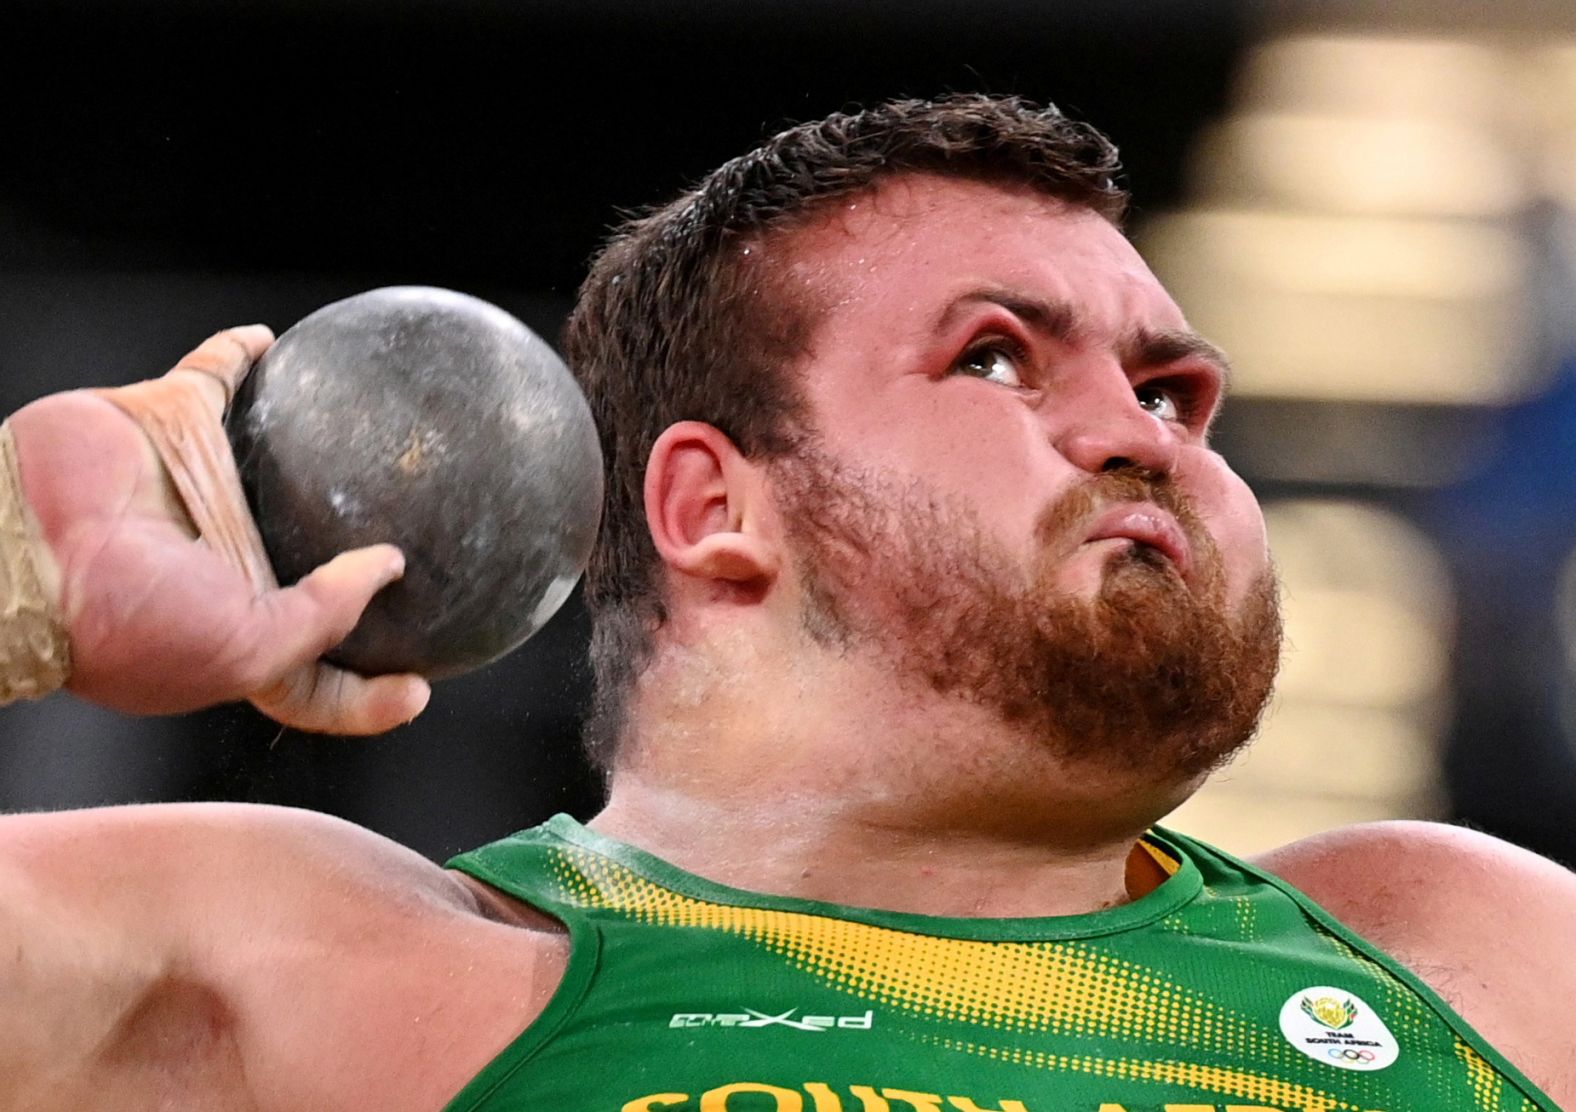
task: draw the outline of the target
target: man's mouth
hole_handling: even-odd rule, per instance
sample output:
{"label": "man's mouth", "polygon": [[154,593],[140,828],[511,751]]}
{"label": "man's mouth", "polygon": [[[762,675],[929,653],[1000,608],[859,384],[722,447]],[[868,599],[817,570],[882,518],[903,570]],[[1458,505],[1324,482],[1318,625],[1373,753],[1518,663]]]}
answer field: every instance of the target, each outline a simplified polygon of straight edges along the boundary
{"label": "man's mouth", "polygon": [[1127,540],[1151,550],[1168,560],[1184,578],[1190,570],[1190,548],[1186,535],[1172,514],[1151,503],[1125,503],[1108,509],[1097,517],[1083,543],[1107,540]]}

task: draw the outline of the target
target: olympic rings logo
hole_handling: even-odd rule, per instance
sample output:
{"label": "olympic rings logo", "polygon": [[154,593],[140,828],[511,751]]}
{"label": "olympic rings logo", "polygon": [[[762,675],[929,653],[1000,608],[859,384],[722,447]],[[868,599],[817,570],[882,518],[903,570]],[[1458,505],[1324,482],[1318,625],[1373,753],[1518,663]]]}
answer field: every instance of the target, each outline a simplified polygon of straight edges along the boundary
{"label": "olympic rings logo", "polygon": [[1375,1060],[1374,1053],[1365,1049],[1343,1048],[1332,1047],[1327,1049],[1327,1055],[1333,1059],[1354,1062],[1371,1062]]}

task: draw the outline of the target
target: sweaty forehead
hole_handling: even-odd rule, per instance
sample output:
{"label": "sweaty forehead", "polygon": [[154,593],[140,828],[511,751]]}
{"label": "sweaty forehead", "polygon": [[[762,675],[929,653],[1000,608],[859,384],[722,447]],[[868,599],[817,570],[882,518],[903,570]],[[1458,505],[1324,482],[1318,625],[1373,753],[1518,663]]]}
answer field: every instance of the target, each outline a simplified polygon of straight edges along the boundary
{"label": "sweaty forehead", "polygon": [[1098,214],[1026,187],[917,174],[894,177],[870,190],[837,200],[778,238],[777,251],[787,289],[825,325],[841,317],[867,317],[905,328],[929,316],[965,289],[991,286],[1077,306],[1091,338],[1129,334],[1135,327],[1159,331],[1186,327],[1181,312],[1122,233]]}

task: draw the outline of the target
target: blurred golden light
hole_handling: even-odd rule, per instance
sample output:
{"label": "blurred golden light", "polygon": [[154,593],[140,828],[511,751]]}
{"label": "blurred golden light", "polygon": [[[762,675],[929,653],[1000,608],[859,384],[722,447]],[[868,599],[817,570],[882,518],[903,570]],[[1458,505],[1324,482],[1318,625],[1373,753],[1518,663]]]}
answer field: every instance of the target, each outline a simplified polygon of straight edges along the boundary
{"label": "blurred golden light", "polygon": [[1432,791],[1437,776],[1430,757],[1435,742],[1428,728],[1409,714],[1356,707],[1339,707],[1282,700],[1267,731],[1272,739],[1249,750],[1233,768],[1220,774],[1227,780],[1251,779],[1252,790],[1272,790],[1296,796],[1314,796],[1375,802],[1394,810],[1395,800],[1407,800]]}
{"label": "blurred golden light", "polygon": [[1514,95],[1508,56],[1499,50],[1458,39],[1333,33],[1290,36],[1267,42],[1248,56],[1238,86],[1238,99],[1253,110],[1293,110],[1354,116],[1431,118],[1492,124],[1503,117]]}
{"label": "blurred golden light", "polygon": [[1298,793],[1259,789],[1228,791],[1213,784],[1165,819],[1163,824],[1200,838],[1239,856],[1254,855],[1338,827],[1398,818],[1396,808],[1384,802],[1352,797],[1311,797]]}
{"label": "blurred golden light", "polygon": [[1279,203],[1306,209],[1355,213],[1472,216],[1505,214],[1527,203],[1528,190],[1508,150],[1487,127],[1453,120],[1255,113],[1234,117],[1208,130],[1195,147],[1192,174],[1198,193],[1204,198],[1237,204]]}
{"label": "blurred golden light", "polygon": [[1547,134],[1563,132],[1576,127],[1576,42],[1555,42],[1527,51],[1518,61],[1520,120],[1532,131]]}
{"label": "blurred golden light", "polygon": [[1197,329],[1230,351],[1239,372],[1233,389],[1246,395],[1441,404],[1504,403],[1531,394],[1542,382],[1527,354],[1528,319],[1522,296],[1531,261],[1526,243],[1507,228],[1474,222],[1316,215],[1209,209],[1156,218],[1143,229],[1138,242]]}
{"label": "blurred golden light", "polygon": [[1289,594],[1285,602],[1287,624],[1301,631],[1284,663],[1279,687],[1283,696],[1361,705],[1400,706],[1427,696],[1444,682],[1447,670],[1445,648],[1434,629],[1405,608],[1371,591],[1303,589]]}
{"label": "blurred golden light", "polygon": [[1266,505],[1264,512],[1277,570],[1288,593],[1307,591],[1350,591],[1384,598],[1447,641],[1453,633],[1454,599],[1448,568],[1431,538],[1407,520],[1376,505],[1340,499],[1301,498],[1274,501]]}
{"label": "blurred golden light", "polygon": [[1568,209],[1576,209],[1576,126],[1568,130],[1552,135],[1542,150],[1537,168],[1538,181],[1543,194]]}
{"label": "blurred golden light", "polygon": [[1145,242],[1169,270],[1184,268],[1201,253],[1208,253],[1210,271],[1242,283],[1265,284],[1291,292],[1437,300],[1467,300],[1505,296],[1518,290],[1525,271],[1525,252],[1518,238],[1495,225],[1422,219],[1388,219],[1197,208],[1185,215],[1162,218],[1146,228]]}

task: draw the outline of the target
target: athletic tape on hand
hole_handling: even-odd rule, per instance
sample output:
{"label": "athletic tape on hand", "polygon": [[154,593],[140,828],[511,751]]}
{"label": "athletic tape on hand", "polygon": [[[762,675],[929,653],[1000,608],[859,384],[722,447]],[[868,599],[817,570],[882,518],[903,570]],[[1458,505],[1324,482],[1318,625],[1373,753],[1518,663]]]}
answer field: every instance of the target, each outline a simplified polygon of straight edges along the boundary
{"label": "athletic tape on hand", "polygon": [[0,706],[21,699],[38,699],[63,686],[71,674],[69,641],[57,599],[51,598],[38,571],[49,557],[41,531],[24,500],[15,445],[8,423],[0,423]]}
{"label": "athletic tape on hand", "polygon": [[237,466],[220,417],[190,376],[173,374],[125,387],[93,390],[96,395],[111,402],[138,424],[157,452],[178,493],[192,523],[204,542],[246,577],[255,595],[261,595],[279,586],[247,502]]}

